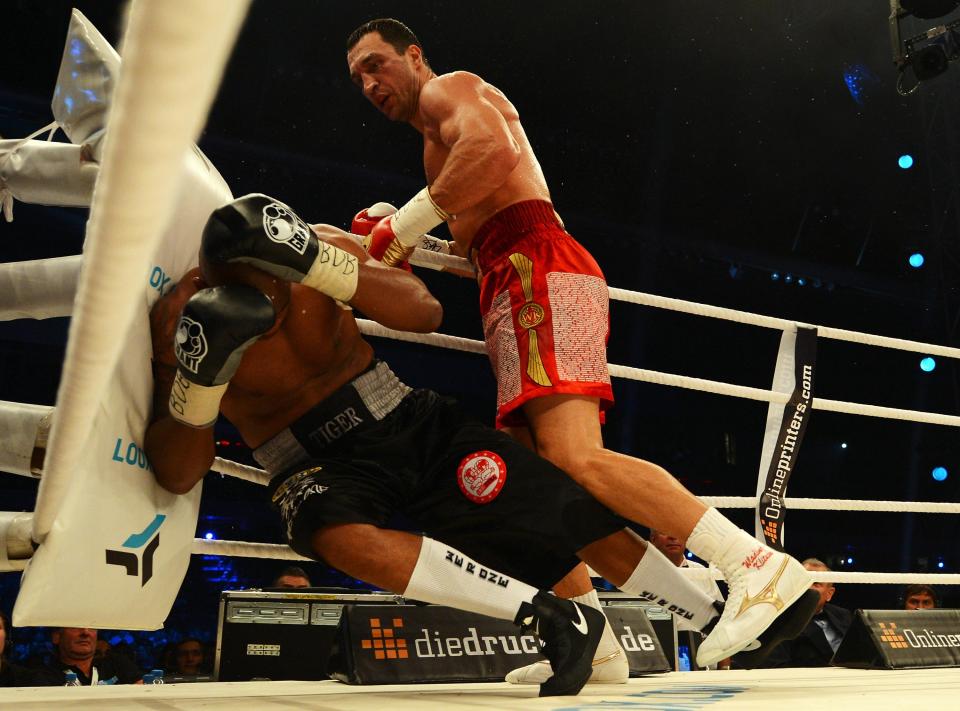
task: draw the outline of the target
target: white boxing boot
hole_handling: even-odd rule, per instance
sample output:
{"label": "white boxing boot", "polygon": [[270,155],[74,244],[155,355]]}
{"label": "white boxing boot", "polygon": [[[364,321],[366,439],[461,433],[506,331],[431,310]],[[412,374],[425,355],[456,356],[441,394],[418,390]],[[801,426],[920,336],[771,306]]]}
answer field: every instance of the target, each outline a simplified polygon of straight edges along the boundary
{"label": "white boxing boot", "polygon": [[791,607],[812,585],[812,577],[798,561],[759,542],[711,508],[702,517],[688,539],[688,548],[699,556],[709,560],[721,570],[728,584],[729,590],[721,619],[698,648],[697,665],[706,667],[747,648],[782,614],[810,616],[806,606]]}

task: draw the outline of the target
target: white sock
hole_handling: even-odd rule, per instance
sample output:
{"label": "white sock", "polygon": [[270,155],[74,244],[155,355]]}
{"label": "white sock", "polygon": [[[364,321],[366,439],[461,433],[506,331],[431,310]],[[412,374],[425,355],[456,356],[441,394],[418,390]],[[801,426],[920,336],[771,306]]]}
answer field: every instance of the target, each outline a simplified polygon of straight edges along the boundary
{"label": "white sock", "polygon": [[507,577],[472,560],[452,547],[427,537],[423,537],[418,559],[403,596],[411,599],[429,603],[444,605],[513,622],[522,603],[532,601],[538,590],[517,580]]}
{"label": "white sock", "polygon": [[596,590],[591,590],[588,593],[570,598],[571,601],[593,608],[604,614],[605,622],[603,633],[599,644],[595,653],[595,659],[602,659],[616,653],[621,650],[621,646],[618,641],[607,618],[603,607],[601,604]]}
{"label": "white sock", "polygon": [[623,591],[651,601],[667,609],[677,616],[686,620],[699,630],[718,615],[713,603],[713,599],[697,586],[654,546],[648,544],[642,559],[626,582],[619,586]]}
{"label": "white sock", "polygon": [[749,535],[726,518],[717,509],[710,507],[703,515],[696,525],[688,538],[687,545],[688,549],[704,560],[714,562],[725,552],[725,548],[729,546],[729,542],[738,538],[738,534],[749,537]]}

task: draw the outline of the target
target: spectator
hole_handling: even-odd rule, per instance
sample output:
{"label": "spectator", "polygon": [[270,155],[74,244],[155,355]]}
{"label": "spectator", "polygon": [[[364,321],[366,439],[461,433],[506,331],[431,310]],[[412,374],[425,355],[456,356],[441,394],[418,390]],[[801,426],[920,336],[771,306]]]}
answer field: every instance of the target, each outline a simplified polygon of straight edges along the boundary
{"label": "spectator", "polygon": [[[853,614],[847,609],[830,603],[836,591],[834,584],[827,582],[814,582],[811,588],[819,592],[820,598],[813,619],[796,639],[786,641],[773,651],[763,666],[790,667],[811,667],[828,666],[834,654],[847,632],[853,620]],[[830,568],[817,558],[809,558],[802,563],[807,570],[829,572]]]}
{"label": "spectator", "polygon": [[[682,568],[705,568],[701,563],[686,558],[686,539],[677,538],[651,528],[649,539],[652,545],[662,552],[666,558],[676,566]],[[692,577],[692,582],[716,601],[723,602],[723,596],[715,580],[705,577]],[[685,620],[677,618],[677,632],[685,632],[696,633],[696,628]],[[717,662],[716,668],[721,669],[730,669],[730,658]],[[694,640],[687,645],[691,648],[688,652],[692,658],[695,653],[695,646],[699,640]],[[682,634],[678,639],[678,644],[684,645]]]}
{"label": "spectator", "polygon": [[98,637],[96,641],[94,655],[94,664],[99,662],[112,650],[110,643],[106,640]]}
{"label": "spectator", "polygon": [[933,609],[939,607],[938,597],[935,590],[932,586],[924,584],[914,584],[906,586],[903,596],[903,609],[908,610],[914,610]]}
{"label": "spectator", "polygon": [[51,636],[54,646],[54,659],[50,668],[60,673],[61,684],[64,674],[68,671],[74,671],[82,685],[142,683],[142,674],[136,666],[124,656],[111,652],[106,654],[101,661],[93,662],[97,641],[97,631],[89,628],[76,628],[66,627],[54,629]]}
{"label": "spectator", "polygon": [[295,566],[290,566],[283,569],[272,583],[270,587],[277,588],[306,588],[311,587],[311,583],[306,573],[302,568]]}
{"label": "spectator", "polygon": [[205,650],[201,641],[195,638],[184,638],[174,648],[173,659],[174,665],[173,670],[175,674],[182,676],[194,676],[204,673]]}
{"label": "spectator", "polygon": [[7,655],[7,649],[10,645],[11,640],[10,633],[11,628],[9,619],[5,613],[0,610],[0,687],[31,686],[44,686],[62,683],[60,679],[46,670],[29,669],[10,662]]}

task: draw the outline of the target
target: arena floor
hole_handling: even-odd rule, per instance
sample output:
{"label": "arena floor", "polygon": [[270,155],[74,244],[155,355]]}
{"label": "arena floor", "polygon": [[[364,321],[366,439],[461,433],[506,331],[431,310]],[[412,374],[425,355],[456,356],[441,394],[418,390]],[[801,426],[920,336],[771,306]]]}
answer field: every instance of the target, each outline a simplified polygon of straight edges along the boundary
{"label": "arena floor", "polygon": [[782,711],[817,708],[837,711],[960,708],[960,669],[897,670],[860,670],[822,668],[749,671],[674,673],[632,680],[626,685],[588,685],[578,697],[536,698],[536,688],[493,683],[350,687],[337,682],[242,682],[148,686],[118,686],[87,688],[29,688],[0,690],[0,705],[29,711],[64,706],[74,709],[290,709],[297,708],[318,711],[378,710],[419,711],[458,709],[544,709],[572,711],[582,709],[757,709]]}

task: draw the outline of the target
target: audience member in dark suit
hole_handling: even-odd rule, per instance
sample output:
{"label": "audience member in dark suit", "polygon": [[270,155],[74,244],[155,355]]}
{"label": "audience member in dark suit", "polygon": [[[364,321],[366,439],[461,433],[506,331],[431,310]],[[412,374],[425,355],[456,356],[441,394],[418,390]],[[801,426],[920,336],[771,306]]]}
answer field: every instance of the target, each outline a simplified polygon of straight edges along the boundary
{"label": "audience member in dark suit", "polygon": [[[820,600],[813,619],[796,639],[785,642],[772,652],[764,667],[807,667],[828,666],[835,652],[852,623],[853,615],[849,610],[829,603],[835,593],[835,587],[832,583],[816,582],[811,587],[820,594]],[[811,571],[831,571],[822,561],[811,557],[803,562],[804,567]],[[733,663],[736,667],[736,656]]]}

